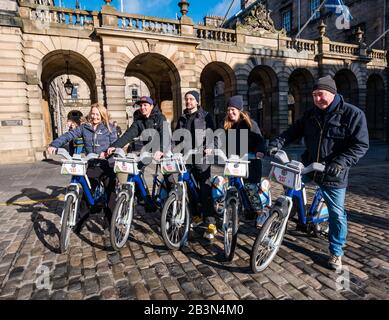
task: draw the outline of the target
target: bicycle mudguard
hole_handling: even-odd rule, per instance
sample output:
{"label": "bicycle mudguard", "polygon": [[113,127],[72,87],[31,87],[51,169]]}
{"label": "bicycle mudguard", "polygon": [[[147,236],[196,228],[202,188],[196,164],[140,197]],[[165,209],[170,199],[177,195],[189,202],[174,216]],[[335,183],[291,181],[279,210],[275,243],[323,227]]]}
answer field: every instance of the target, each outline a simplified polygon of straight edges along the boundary
{"label": "bicycle mudguard", "polygon": [[271,209],[271,215],[273,212],[277,212],[282,219],[286,218],[288,214],[289,208],[289,202],[287,198],[283,196],[281,196],[275,200],[274,204]]}
{"label": "bicycle mudguard", "polygon": [[123,193],[126,197],[126,199],[128,202],[132,195],[131,193],[133,192],[131,185],[129,183],[122,185],[122,190],[120,192],[117,196],[117,199],[119,199],[119,198]]}

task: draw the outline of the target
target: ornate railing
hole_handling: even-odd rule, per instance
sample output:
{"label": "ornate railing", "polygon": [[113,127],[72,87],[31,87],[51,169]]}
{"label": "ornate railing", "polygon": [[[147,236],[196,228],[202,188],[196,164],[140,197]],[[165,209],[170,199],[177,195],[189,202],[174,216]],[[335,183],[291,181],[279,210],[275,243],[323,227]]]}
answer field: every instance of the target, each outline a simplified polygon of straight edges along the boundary
{"label": "ornate railing", "polygon": [[23,3],[22,17],[27,17],[31,20],[37,22],[43,28],[50,25],[51,23],[67,25],[79,26],[86,27],[90,27],[94,26],[98,16],[98,12],[75,9],[62,8],[62,7],[47,6],[39,4]]}
{"label": "ornate railing", "polygon": [[207,40],[222,42],[229,43],[236,43],[236,31],[232,29],[226,29],[207,26],[197,25],[193,28],[195,28],[195,33],[196,37],[200,39]]}
{"label": "ornate railing", "polygon": [[295,40],[291,39],[286,41],[286,48],[289,49],[294,49],[298,51],[308,51],[314,53],[316,52],[316,49],[317,45],[315,41],[303,40]]}
{"label": "ornate railing", "polygon": [[350,55],[359,55],[360,49],[359,45],[346,44],[342,43],[335,42],[331,42],[330,45],[330,52],[332,53]]}
{"label": "ornate railing", "polygon": [[372,59],[385,60],[386,62],[386,52],[383,50],[378,50],[374,49],[368,53],[368,57]]}
{"label": "ornate railing", "polygon": [[163,34],[180,35],[180,23],[178,20],[166,19],[161,19],[153,17],[139,15],[133,14],[124,14],[120,13],[118,16],[118,28],[124,30],[131,30],[140,31],[153,32]]}

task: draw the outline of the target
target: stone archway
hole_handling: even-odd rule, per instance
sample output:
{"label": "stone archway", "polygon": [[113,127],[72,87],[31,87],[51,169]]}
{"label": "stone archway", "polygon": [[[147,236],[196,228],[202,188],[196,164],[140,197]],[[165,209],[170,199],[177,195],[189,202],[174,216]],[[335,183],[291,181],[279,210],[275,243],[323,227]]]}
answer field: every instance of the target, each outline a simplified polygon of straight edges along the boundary
{"label": "stone archway", "polygon": [[248,97],[249,111],[253,119],[257,121],[264,135],[268,137],[277,133],[277,125],[275,115],[277,111],[278,97],[278,79],[276,73],[271,67],[260,65],[257,66],[250,72],[248,80],[248,91],[247,93]]}
{"label": "stone archway", "polygon": [[42,90],[42,110],[45,128],[45,144],[48,144],[54,138],[61,134],[63,130],[60,130],[59,126],[61,115],[66,119],[66,114],[58,115],[59,109],[59,105],[64,102],[61,95],[61,91],[58,87],[58,83],[53,84],[55,79],[62,75],[74,75],[82,79],[87,85],[89,89],[91,103],[94,103],[98,101],[97,94],[96,79],[96,75],[93,67],[87,59],[80,54],[76,52],[68,50],[56,50],[48,54],[42,59],[39,70]]}
{"label": "stone archway", "polygon": [[223,62],[212,62],[205,66],[200,76],[201,86],[201,104],[213,117],[216,127],[220,126],[225,116],[225,109],[228,99],[236,93],[236,80],[234,72],[230,66]]}
{"label": "stone archway", "polygon": [[337,72],[334,77],[336,84],[338,93],[342,95],[345,101],[359,107],[359,92],[358,81],[355,75],[351,70],[347,69],[342,69]]}
{"label": "stone archway", "polygon": [[170,122],[174,123],[181,113],[181,85],[179,73],[175,65],[168,58],[156,53],[144,53],[135,57],[128,65],[125,74],[126,77],[135,77],[144,82],[149,90],[151,97],[160,108]]}
{"label": "stone archway", "polygon": [[288,105],[290,116],[291,124],[301,117],[305,111],[312,105],[312,92],[314,83],[314,79],[310,71],[306,69],[300,68],[293,71],[289,78],[288,82],[289,86],[289,93],[293,98]]}
{"label": "stone archway", "polygon": [[374,139],[385,140],[385,126],[384,122],[385,116],[385,92],[384,81],[381,76],[377,74],[373,74],[368,78],[367,85],[367,97],[366,114],[368,127],[369,131],[369,135],[370,139]]}

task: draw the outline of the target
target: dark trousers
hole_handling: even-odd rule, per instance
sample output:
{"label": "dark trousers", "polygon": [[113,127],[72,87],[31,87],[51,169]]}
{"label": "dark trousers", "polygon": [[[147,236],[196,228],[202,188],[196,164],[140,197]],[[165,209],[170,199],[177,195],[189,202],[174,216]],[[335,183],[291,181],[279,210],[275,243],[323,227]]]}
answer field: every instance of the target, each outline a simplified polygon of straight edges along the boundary
{"label": "dark trousers", "polygon": [[113,170],[113,169],[109,164],[107,160],[95,159],[90,160],[88,164],[87,175],[91,181],[91,185],[95,187],[98,181],[102,181],[104,186],[107,197],[108,208],[105,212],[109,221],[110,221],[115,205],[115,201],[116,195],[115,193],[116,175]]}
{"label": "dark trousers", "polygon": [[211,174],[211,170],[210,166],[198,165],[186,165],[193,175],[196,182],[198,183],[200,191],[200,196],[201,206],[203,214],[203,219],[206,224],[215,224],[216,222],[214,215],[212,201],[212,189],[210,179]]}

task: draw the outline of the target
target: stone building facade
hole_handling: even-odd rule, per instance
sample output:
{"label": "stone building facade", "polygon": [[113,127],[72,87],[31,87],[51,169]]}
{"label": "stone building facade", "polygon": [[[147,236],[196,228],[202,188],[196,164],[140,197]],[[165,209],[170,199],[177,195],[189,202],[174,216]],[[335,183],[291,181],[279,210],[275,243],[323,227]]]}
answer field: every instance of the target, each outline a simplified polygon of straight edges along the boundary
{"label": "stone building facade", "polygon": [[[187,1],[180,1],[182,17],[178,20],[148,17],[118,12],[109,2],[98,12],[43,6],[31,0],[8,1],[10,10],[1,10],[0,46],[0,163],[20,161],[32,161],[42,158],[42,152],[54,136],[50,100],[50,87],[54,79],[67,73],[66,65],[68,61],[70,74],[80,78],[88,85],[90,103],[99,102],[106,106],[113,120],[117,120],[120,126],[125,127],[127,122],[126,77],[135,77],[145,83],[152,97],[174,125],[182,111],[185,91],[195,89],[201,92],[201,104],[218,120],[222,114],[223,107],[230,95],[241,94],[248,109],[259,123],[265,135],[271,137],[283,130],[311,105],[311,91],[314,79],[323,74],[330,74],[338,81],[341,93],[369,114],[370,123],[377,138],[386,139],[388,134],[387,82],[385,75],[387,65],[386,52],[378,49],[368,53],[361,44],[334,43],[327,37],[325,28],[321,26],[316,39],[295,41],[276,28],[267,11],[259,7],[239,27],[231,29],[194,24],[187,12]],[[372,100],[380,91],[385,92],[380,99]]]}
{"label": "stone building facade", "polygon": [[[363,41],[368,45],[372,44],[385,30],[389,28],[389,0],[343,0],[343,4],[347,7],[352,17],[349,24],[345,21],[344,16],[340,14],[336,14],[336,8],[323,6],[319,13],[317,13],[302,32],[300,37],[303,39],[316,39],[318,35],[317,29],[322,19],[327,26],[327,34],[332,41],[351,43],[357,43],[356,34],[359,27],[363,33]],[[243,16],[256,4],[261,3],[265,4],[266,8],[271,11],[271,16],[277,29],[285,28],[289,36],[295,36],[311,17],[316,8],[325,0],[241,0],[241,12],[238,17]],[[381,49],[387,49],[389,44],[389,33],[375,44],[372,48]],[[234,17],[224,25],[230,26],[235,23],[236,18]],[[331,1],[330,5],[336,1]]]}

